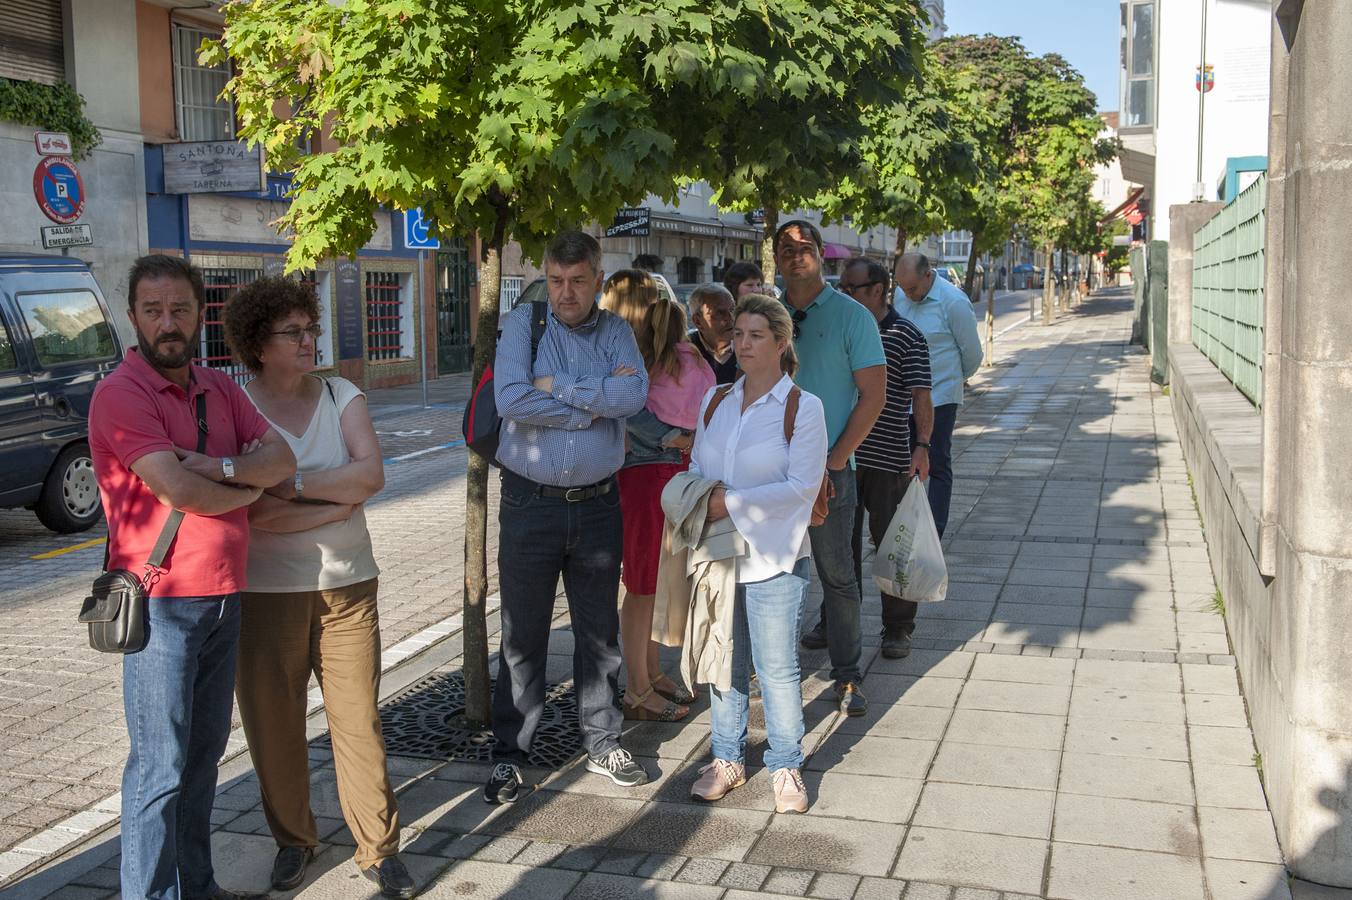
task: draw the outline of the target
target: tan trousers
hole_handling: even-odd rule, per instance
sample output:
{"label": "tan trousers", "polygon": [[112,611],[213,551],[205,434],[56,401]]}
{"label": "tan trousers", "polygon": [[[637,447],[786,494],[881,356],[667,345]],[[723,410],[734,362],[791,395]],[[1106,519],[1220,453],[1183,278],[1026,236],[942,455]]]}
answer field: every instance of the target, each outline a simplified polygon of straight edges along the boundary
{"label": "tan trousers", "polygon": [[307,684],[313,670],[322,691],[331,735],[341,810],[356,843],[355,863],[363,869],[398,852],[399,831],[397,807],[388,776],[377,705],[381,670],[376,578],[359,584],[331,590],[282,593],[243,593],[236,693],[252,760],[259,779],[266,820],[279,847],[314,847],[319,839],[311,806],[306,724]]}

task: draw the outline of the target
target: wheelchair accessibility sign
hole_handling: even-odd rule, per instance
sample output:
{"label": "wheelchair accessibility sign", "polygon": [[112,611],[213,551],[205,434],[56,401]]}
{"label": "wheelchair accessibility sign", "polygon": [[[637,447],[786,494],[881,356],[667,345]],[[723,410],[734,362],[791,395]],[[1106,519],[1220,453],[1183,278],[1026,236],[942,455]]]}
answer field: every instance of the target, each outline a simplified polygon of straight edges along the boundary
{"label": "wheelchair accessibility sign", "polygon": [[34,172],[33,189],[38,206],[49,219],[59,224],[66,225],[74,223],[84,212],[85,194],[80,174],[72,161],[65,157],[47,156],[40,160]]}

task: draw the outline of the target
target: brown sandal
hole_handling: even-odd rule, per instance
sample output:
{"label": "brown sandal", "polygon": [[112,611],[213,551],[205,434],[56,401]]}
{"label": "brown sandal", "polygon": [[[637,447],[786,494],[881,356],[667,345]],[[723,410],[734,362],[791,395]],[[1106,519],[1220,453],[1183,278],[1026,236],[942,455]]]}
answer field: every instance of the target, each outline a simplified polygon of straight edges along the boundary
{"label": "brown sandal", "polygon": [[682,687],[667,675],[661,674],[658,679],[664,680],[673,685],[673,689],[665,689],[659,685],[657,680],[652,681],[652,688],[661,696],[675,704],[682,705],[687,705],[699,700],[699,695]]}
{"label": "brown sandal", "polygon": [[688,715],[689,711],[687,707],[677,705],[668,701],[660,711],[654,711],[642,705],[654,692],[652,686],[646,691],[635,696],[636,703],[630,703],[627,694],[622,704],[623,719],[633,721],[647,721],[674,722],[682,720]]}

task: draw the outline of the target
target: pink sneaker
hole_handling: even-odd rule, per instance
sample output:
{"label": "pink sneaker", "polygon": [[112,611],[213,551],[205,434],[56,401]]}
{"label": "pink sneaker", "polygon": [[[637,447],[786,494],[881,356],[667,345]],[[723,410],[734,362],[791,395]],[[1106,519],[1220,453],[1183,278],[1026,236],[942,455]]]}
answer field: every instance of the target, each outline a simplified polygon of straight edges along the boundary
{"label": "pink sneaker", "polygon": [[776,813],[786,813],[791,812],[802,813],[808,810],[808,800],[804,782],[798,769],[783,768],[773,772],[772,777],[775,796]]}
{"label": "pink sneaker", "polygon": [[734,789],[746,783],[745,766],[741,763],[716,758],[713,762],[701,768],[699,778],[692,787],[691,794],[693,798],[708,801],[716,801],[721,799]]}

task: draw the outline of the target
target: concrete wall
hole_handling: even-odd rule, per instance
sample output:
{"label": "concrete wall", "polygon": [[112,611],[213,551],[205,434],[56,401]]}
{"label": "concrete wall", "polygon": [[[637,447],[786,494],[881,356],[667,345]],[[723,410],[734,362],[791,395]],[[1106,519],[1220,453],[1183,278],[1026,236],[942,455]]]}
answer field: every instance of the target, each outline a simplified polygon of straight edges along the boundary
{"label": "concrete wall", "polygon": [[1225,206],[1219,202],[1181,204],[1169,207],[1170,231],[1173,236],[1169,243],[1168,258],[1168,342],[1191,344],[1193,267],[1194,253],[1194,233]]}
{"label": "concrete wall", "polygon": [[1352,644],[1347,623],[1352,601],[1352,471],[1345,463],[1352,442],[1352,311],[1342,285],[1349,258],[1344,236],[1352,230],[1352,124],[1342,112],[1352,105],[1352,21],[1342,0],[1279,0],[1282,29],[1275,34],[1273,155],[1277,201],[1268,214],[1269,288],[1266,346],[1262,418],[1191,345],[1176,343],[1170,347],[1175,416],[1204,519],[1215,575],[1226,601],[1228,631],[1238,660],[1269,800],[1288,865],[1299,878],[1352,888]]}
{"label": "concrete wall", "polygon": [[[1202,172],[1208,200],[1216,198],[1216,181],[1224,175],[1226,158],[1267,154],[1268,60],[1269,9],[1267,0],[1204,0],[1208,3],[1207,62],[1214,67],[1215,88],[1207,94]],[[1169,207],[1193,200],[1193,185],[1196,180],[1198,95],[1193,85],[1200,57],[1201,5],[1195,0],[1158,0],[1156,95],[1155,182],[1152,192],[1153,238],[1170,240]]]}

